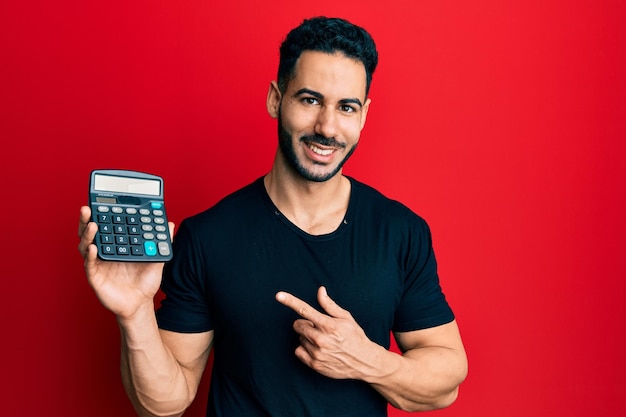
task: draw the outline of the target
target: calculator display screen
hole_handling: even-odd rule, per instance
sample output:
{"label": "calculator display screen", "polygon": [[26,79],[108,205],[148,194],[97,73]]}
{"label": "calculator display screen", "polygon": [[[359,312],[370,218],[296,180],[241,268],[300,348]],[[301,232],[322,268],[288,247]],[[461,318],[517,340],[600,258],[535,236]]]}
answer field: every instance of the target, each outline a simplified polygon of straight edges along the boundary
{"label": "calculator display screen", "polygon": [[122,177],[96,174],[94,177],[94,190],[98,191],[120,193],[127,193],[148,195],[155,196],[160,196],[160,181],[156,180],[144,179],[128,177]]}

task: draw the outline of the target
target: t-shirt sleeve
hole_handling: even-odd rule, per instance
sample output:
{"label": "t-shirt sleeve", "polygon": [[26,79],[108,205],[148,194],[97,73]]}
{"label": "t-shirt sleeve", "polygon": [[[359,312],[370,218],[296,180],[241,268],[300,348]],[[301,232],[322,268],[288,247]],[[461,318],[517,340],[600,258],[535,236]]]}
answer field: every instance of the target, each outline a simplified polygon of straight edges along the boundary
{"label": "t-shirt sleeve", "polygon": [[185,333],[198,333],[208,331],[213,328],[211,317],[207,301],[206,286],[203,276],[205,272],[203,265],[204,259],[194,233],[194,227],[191,220],[187,219],[181,223],[173,242],[173,259],[165,265],[161,289],[165,295],[157,312],[157,322],[161,329]]}
{"label": "t-shirt sleeve", "polygon": [[404,290],[399,306],[396,312],[393,332],[404,332],[424,329],[448,323],[455,319],[453,312],[448,304],[440,285],[430,229],[425,221],[418,216],[410,225],[406,236],[404,260],[405,277]]}

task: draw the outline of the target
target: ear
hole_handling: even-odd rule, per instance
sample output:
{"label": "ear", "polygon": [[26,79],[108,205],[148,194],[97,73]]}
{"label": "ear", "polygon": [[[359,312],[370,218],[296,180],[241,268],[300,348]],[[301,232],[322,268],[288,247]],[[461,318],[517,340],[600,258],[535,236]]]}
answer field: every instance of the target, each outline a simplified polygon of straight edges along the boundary
{"label": "ear", "polygon": [[360,129],[361,131],[364,127],[366,121],[370,103],[371,103],[371,99],[367,98],[361,109],[361,114]]}
{"label": "ear", "polygon": [[266,102],[267,110],[269,114],[272,118],[277,118],[280,112],[280,105],[282,96],[276,81],[271,81],[269,89],[267,96]]}

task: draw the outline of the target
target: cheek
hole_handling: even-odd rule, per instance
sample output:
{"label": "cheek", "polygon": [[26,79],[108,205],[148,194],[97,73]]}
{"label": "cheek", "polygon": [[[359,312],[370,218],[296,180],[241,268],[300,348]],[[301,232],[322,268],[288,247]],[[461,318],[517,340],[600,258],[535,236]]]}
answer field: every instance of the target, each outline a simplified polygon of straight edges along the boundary
{"label": "cheek", "polygon": [[360,118],[352,118],[348,120],[345,120],[341,125],[341,131],[345,138],[351,141],[358,141],[360,135],[361,129],[361,123]]}
{"label": "cheek", "polygon": [[315,117],[311,112],[295,110],[286,106],[281,112],[283,127],[287,130],[296,134],[299,132],[304,132],[308,134],[313,131],[315,124]]}

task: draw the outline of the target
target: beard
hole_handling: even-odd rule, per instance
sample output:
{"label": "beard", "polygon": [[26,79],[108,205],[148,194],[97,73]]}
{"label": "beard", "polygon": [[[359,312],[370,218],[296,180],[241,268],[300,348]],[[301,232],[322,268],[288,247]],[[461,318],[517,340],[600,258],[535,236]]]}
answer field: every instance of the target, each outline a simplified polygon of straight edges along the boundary
{"label": "beard", "polygon": [[[280,112],[277,119],[278,123],[278,130],[279,148],[286,161],[291,169],[305,180],[315,182],[324,182],[334,177],[341,169],[356,149],[357,144],[353,145],[341,162],[333,169],[329,172],[323,173],[316,173],[309,170],[300,162],[295,152],[293,142],[293,137],[284,129]],[[333,138],[327,138],[321,135],[314,134],[312,135],[304,135],[299,138],[299,142],[316,143],[325,146],[332,146],[345,149],[346,145],[338,142]]]}

